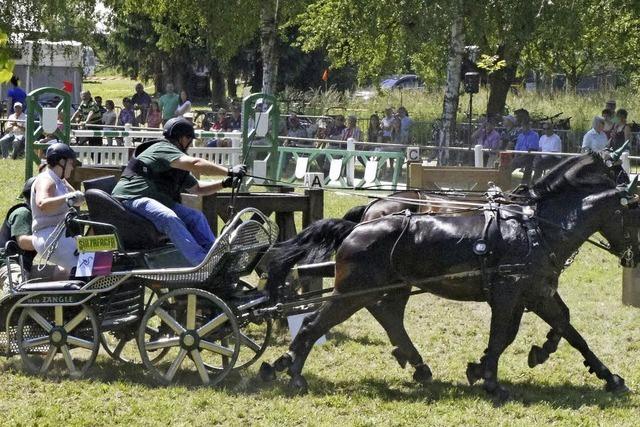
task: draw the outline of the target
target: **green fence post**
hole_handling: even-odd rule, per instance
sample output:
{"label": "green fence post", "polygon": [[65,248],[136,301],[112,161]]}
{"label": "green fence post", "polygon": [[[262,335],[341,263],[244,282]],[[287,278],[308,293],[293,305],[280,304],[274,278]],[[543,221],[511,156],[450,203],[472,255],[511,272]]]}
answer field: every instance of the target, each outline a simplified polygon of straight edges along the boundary
{"label": "green fence post", "polygon": [[[267,174],[269,179],[276,179],[276,172],[278,165],[278,132],[280,125],[280,112],[278,103],[276,97],[272,95],[261,93],[255,93],[244,98],[242,102],[242,156],[245,163],[249,161],[249,155],[251,151],[269,151],[269,157],[267,167]],[[254,104],[259,100],[264,104],[271,104],[267,111],[269,115],[270,129],[265,138],[271,143],[268,147],[253,146],[252,142],[255,137],[255,132],[250,133],[248,128],[249,120],[249,115],[255,114]]]}
{"label": "green fence post", "polygon": [[52,95],[61,99],[55,107],[58,114],[62,113],[62,130],[57,125],[53,134],[61,141],[67,144],[70,144],[70,107],[71,101],[70,94],[62,90],[50,87],[43,87],[35,90],[29,93],[26,100],[27,106],[27,120],[25,133],[25,180],[33,176],[33,164],[40,165],[40,160],[36,154],[34,149],[39,148],[45,148],[47,145],[39,145],[35,143],[37,139],[44,131],[40,119],[36,124],[36,117],[41,118],[43,114],[43,108],[38,101],[42,95]]}

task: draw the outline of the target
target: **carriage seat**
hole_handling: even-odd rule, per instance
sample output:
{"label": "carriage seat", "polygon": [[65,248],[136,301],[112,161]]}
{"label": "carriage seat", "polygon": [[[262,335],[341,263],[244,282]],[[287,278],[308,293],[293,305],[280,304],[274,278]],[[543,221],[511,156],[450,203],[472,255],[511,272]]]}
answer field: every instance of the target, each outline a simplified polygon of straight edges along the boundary
{"label": "carriage seat", "polygon": [[[97,188],[93,188],[85,191],[85,196],[91,220],[111,224],[117,229],[120,238],[125,250],[130,251],[148,250],[164,246],[169,243],[169,239],[163,234],[159,232],[151,222],[141,216],[129,211],[116,199],[109,194],[102,190]],[[108,234],[113,232],[108,228],[104,227],[94,226],[96,234]]]}

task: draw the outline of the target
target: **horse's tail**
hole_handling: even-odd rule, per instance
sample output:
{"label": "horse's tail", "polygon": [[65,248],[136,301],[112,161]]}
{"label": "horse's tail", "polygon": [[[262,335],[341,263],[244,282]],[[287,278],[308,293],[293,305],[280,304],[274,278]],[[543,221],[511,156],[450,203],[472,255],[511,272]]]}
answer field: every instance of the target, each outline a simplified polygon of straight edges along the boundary
{"label": "horse's tail", "polygon": [[267,267],[268,277],[266,288],[271,296],[277,295],[278,288],[283,284],[290,270],[298,263],[307,264],[327,261],[358,223],[342,219],[325,219],[313,223],[292,239],[277,244],[268,252],[269,260]]}
{"label": "horse's tail", "polygon": [[369,205],[362,205],[360,206],[356,206],[347,211],[343,217],[344,220],[352,221],[353,222],[358,223],[361,221],[368,206]]}

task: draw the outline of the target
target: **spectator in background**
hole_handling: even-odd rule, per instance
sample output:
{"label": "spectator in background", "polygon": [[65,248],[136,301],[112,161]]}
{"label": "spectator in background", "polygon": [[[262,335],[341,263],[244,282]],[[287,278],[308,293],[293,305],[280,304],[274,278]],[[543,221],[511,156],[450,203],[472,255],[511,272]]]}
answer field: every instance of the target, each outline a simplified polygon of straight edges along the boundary
{"label": "spectator in background", "polygon": [[[302,126],[300,120],[295,113],[291,113],[287,120],[287,137],[302,138],[307,138],[308,136],[306,128]],[[315,147],[314,141],[292,140],[290,141],[288,140],[286,145],[291,146],[312,148]]]}
{"label": "spectator in background", "polygon": [[[528,152],[540,150],[538,133],[534,131],[530,128],[530,121],[528,118],[524,118],[522,122],[522,127],[517,137],[515,148],[518,151],[526,151]],[[517,154],[514,158],[511,165],[513,170],[519,168],[523,168],[523,173],[522,184],[528,185],[530,181],[531,177],[533,161],[533,156],[526,154]]]}
{"label": "spectator in background", "polygon": [[369,124],[367,132],[367,142],[378,143],[382,143],[382,131],[378,114],[372,114],[369,120]]}
{"label": "spectator in background", "polygon": [[101,113],[102,114],[104,114],[106,112],[106,108],[103,106],[102,101],[103,101],[101,96],[95,96],[94,101],[95,99],[96,104],[98,107]]}
{"label": "spectator in background", "polygon": [[401,123],[401,136],[400,140],[402,144],[409,144],[410,140],[411,133],[411,129],[413,122],[408,113],[407,109],[403,106],[398,108],[398,115],[400,119]]}
{"label": "spectator in background", "polygon": [[612,112],[612,113],[616,111],[617,106],[616,101],[612,99],[613,100],[608,100],[605,104],[605,109],[607,109]]}
{"label": "spectator in background", "polygon": [[[539,143],[540,151],[545,152],[562,152],[562,143],[560,138],[554,131],[552,124],[548,122],[542,124],[544,134],[539,139]],[[534,157],[533,164],[533,168],[534,172],[532,182],[536,182],[542,175],[544,171],[553,167],[561,160],[562,157],[550,155],[540,155]]]}
{"label": "spectator in background", "polygon": [[183,89],[180,93],[180,98],[179,103],[175,111],[175,116],[178,117],[182,117],[187,113],[191,111],[191,102],[189,99],[188,93]]}
{"label": "spectator in background", "polygon": [[392,136],[393,108],[385,108],[385,115],[382,119],[381,124],[383,142],[391,142]]}
{"label": "spectator in background", "polygon": [[362,141],[362,133],[361,129],[357,125],[357,118],[353,115],[349,115],[347,123],[347,127],[342,131],[340,140],[346,141],[350,138],[352,138],[356,141]]}
{"label": "spectator in background", "polygon": [[22,151],[24,151],[24,143],[26,123],[26,115],[23,111],[23,106],[21,102],[16,102],[13,104],[14,112],[8,118],[6,125],[8,130],[0,140],[0,149],[3,160],[9,156],[9,149],[13,146],[12,158],[15,159],[19,156],[20,146],[22,146]]}
{"label": "spectator in background", "polygon": [[13,75],[10,80],[10,87],[7,93],[8,101],[9,112],[10,114],[14,113],[14,105],[18,102],[22,104],[22,110],[26,111],[25,104],[26,106],[26,99],[27,95],[25,91],[19,86],[19,78],[15,75]]}
{"label": "spectator in background", "polygon": [[177,108],[180,103],[180,99],[179,95],[174,92],[174,87],[172,83],[168,83],[166,86],[166,93],[159,98],[159,106],[161,111],[162,119],[163,126],[169,119],[174,117]]}
{"label": "spectator in background", "polygon": [[611,138],[611,134],[613,130],[614,124],[613,118],[614,114],[614,111],[608,109],[604,109],[601,113],[604,120],[604,126],[603,131],[608,139]]}
{"label": "spectator in background", "polygon": [[220,108],[216,114],[216,118],[212,125],[210,129],[211,131],[226,132],[230,127],[229,120],[226,114],[226,110],[224,108]]}
{"label": "spectator in background", "polygon": [[633,137],[632,133],[631,128],[627,123],[627,111],[623,109],[619,109],[616,113],[616,122],[611,132],[610,141],[609,145],[612,150],[616,150],[619,148],[627,141],[631,142]]}
{"label": "spectator in background", "polygon": [[500,134],[501,142],[500,149],[512,150],[515,146],[518,134],[518,129],[516,126],[517,120],[513,115],[508,115],[503,117],[502,122],[504,128]]}
{"label": "spectator in background", "polygon": [[[130,98],[124,97],[122,102],[123,106],[118,117],[118,125],[123,126],[129,124],[132,126],[137,126],[137,120],[136,122],[135,112],[133,109],[133,104]],[[123,146],[124,142],[123,138],[119,137],[116,140],[118,145]]]}
{"label": "spectator in background", "polygon": [[[81,99],[82,101],[75,113],[71,118],[71,122],[75,122],[86,128],[96,130],[101,129],[102,121],[102,114],[98,106],[92,98],[90,91],[83,91],[81,94]],[[102,137],[83,137],[77,140],[78,145],[83,145],[87,143],[92,146],[102,146]]]}
{"label": "spectator in background", "polygon": [[608,143],[608,137],[604,131],[605,125],[605,119],[600,116],[595,116],[592,122],[592,128],[584,135],[582,143],[582,152],[598,152],[604,150]]}
{"label": "spectator in background", "polygon": [[497,159],[497,153],[500,148],[501,142],[500,136],[495,129],[493,121],[488,119],[483,125],[471,135],[474,145],[482,145],[483,149],[491,150],[491,152],[483,154],[486,160],[486,167],[493,168]]}
{"label": "spectator in background", "polygon": [[162,127],[162,116],[158,102],[154,100],[150,104],[147,112],[146,119],[147,127],[152,128],[158,128]]}
{"label": "spectator in background", "polygon": [[[105,111],[102,115],[102,124],[110,127],[116,125],[117,118],[115,110],[115,105],[113,100],[107,100],[105,104]],[[107,145],[113,145],[113,137],[107,137]]]}
{"label": "spectator in background", "polygon": [[240,131],[242,126],[241,110],[239,106],[234,106],[232,111],[232,115],[230,119],[229,118],[229,123],[228,125],[230,130],[233,131]]}
{"label": "spectator in background", "polygon": [[340,140],[342,133],[346,127],[345,122],[345,117],[342,115],[337,115],[334,120],[333,126],[330,129],[328,135],[328,139]]}
{"label": "spectator in background", "polygon": [[131,100],[134,105],[134,110],[137,110],[139,112],[136,118],[138,123],[147,123],[147,114],[152,100],[149,94],[145,92],[143,84],[139,82],[135,86],[135,92],[131,98]]}

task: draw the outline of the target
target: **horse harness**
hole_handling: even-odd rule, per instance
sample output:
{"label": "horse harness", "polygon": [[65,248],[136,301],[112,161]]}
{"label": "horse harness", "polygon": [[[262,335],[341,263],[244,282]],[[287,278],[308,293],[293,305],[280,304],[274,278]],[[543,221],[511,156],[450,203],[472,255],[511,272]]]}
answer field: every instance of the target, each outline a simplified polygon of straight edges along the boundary
{"label": "horse harness", "polygon": [[[553,274],[559,274],[564,267],[558,265],[557,257],[545,240],[536,217],[530,207],[514,205],[502,206],[492,200],[480,207],[484,216],[484,224],[481,237],[474,242],[472,248],[473,253],[478,257],[480,269],[474,274],[468,274],[481,276],[483,287],[483,291],[488,298],[491,292],[491,284],[496,274],[500,277],[512,277],[516,280],[531,273],[525,273],[534,260],[535,254],[544,253],[553,267]],[[527,241],[527,251],[522,263],[501,263],[499,254],[503,241],[500,222],[507,219],[517,219],[520,225],[524,228]],[[403,215],[403,225],[402,230],[392,248],[390,255],[390,264],[395,273],[405,282],[409,282],[394,266],[393,258],[396,248],[409,226],[414,213],[407,209],[394,215]],[[451,275],[439,276],[444,279]],[[459,274],[453,274],[450,276],[459,276]]]}

